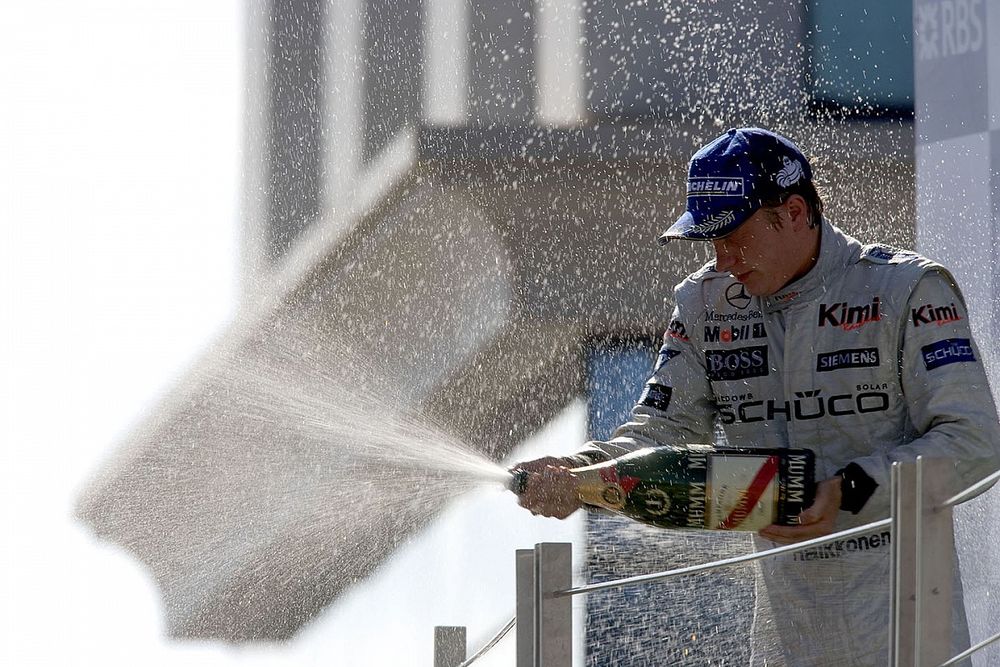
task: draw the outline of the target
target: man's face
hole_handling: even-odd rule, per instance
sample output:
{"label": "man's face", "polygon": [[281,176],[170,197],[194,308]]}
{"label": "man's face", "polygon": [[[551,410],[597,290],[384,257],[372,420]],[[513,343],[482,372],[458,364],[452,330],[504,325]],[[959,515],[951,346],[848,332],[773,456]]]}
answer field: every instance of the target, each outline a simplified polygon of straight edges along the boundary
{"label": "man's face", "polygon": [[[740,282],[744,284],[748,293],[757,296],[767,296],[775,294],[790,282],[808,271],[808,266],[804,267],[802,257],[802,236],[793,233],[783,205],[774,209],[762,209],[757,211],[731,234],[713,241],[716,257],[716,270],[723,272],[729,272]],[[781,224],[773,225],[776,215]]]}

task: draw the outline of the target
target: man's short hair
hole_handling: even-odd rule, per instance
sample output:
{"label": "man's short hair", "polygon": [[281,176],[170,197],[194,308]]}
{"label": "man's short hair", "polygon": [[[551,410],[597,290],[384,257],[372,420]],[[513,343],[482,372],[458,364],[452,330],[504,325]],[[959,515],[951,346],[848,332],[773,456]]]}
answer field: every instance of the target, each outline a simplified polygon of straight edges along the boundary
{"label": "man's short hair", "polygon": [[814,227],[818,226],[822,218],[824,206],[821,196],[814,182],[810,179],[801,181],[784,190],[779,197],[763,202],[762,208],[773,208],[782,205],[793,195],[799,195],[804,199],[809,208],[809,226]]}

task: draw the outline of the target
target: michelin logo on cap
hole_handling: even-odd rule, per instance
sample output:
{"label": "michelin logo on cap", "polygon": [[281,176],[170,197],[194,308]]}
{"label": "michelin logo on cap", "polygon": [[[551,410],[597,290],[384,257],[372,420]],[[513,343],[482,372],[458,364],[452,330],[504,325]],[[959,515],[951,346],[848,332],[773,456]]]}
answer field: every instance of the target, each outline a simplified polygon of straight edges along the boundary
{"label": "michelin logo on cap", "polygon": [[799,181],[803,177],[804,173],[801,163],[797,160],[791,160],[786,156],[782,156],[783,167],[778,173],[775,179],[777,184],[784,188],[790,187]]}
{"label": "michelin logo on cap", "polygon": [[687,189],[687,196],[729,196],[744,197],[744,189],[743,178],[718,177],[701,177],[689,178]]}
{"label": "michelin logo on cap", "polygon": [[786,189],[813,178],[809,162],[795,144],[786,138],[764,129],[750,127],[730,130],[698,150],[691,159],[688,169],[686,211],[658,239],[662,245],[672,239],[705,240],[719,239],[731,233],[757,211],[764,203],[780,199]]}

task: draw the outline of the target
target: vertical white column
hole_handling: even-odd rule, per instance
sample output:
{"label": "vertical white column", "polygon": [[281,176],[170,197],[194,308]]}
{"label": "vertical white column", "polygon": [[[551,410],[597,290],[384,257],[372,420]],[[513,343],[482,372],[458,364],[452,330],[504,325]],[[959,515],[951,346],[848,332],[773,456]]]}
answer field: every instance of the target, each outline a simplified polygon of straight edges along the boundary
{"label": "vertical white column", "polygon": [[952,657],[952,590],[954,565],[953,513],[951,507],[938,507],[949,497],[948,488],[954,489],[954,464],[949,460],[918,457],[916,465],[918,494],[917,503],[918,516],[916,538],[917,556],[916,621],[918,644],[916,651],[919,666],[936,667]]}
{"label": "vertical white column", "polygon": [[466,632],[466,626],[436,626],[434,637],[434,667],[456,667],[466,660],[467,645]]}
{"label": "vertical white column", "polygon": [[[1000,398],[1000,215],[1000,3],[993,0],[913,0],[917,179],[917,249],[951,268],[965,293],[970,319],[996,399]],[[955,509],[956,535],[969,628],[973,641],[993,633],[1000,622],[1000,601],[989,593],[1000,587],[1000,560],[995,547],[1000,535],[995,517],[1000,511],[1000,489],[995,488]],[[984,665],[1000,660],[1000,646],[984,650]]]}
{"label": "vertical white column", "polygon": [[339,215],[344,209],[361,166],[363,119],[363,80],[365,56],[363,49],[363,0],[339,0],[328,5],[325,32],[325,44],[323,64],[323,84],[322,145],[324,181],[322,185],[322,205],[321,216]]}
{"label": "vertical white column", "polygon": [[892,609],[890,647],[892,667],[910,667],[916,664],[916,600],[917,578],[916,547],[918,513],[916,467],[911,463],[895,463],[892,468],[892,514],[893,520],[892,551],[893,565],[890,585]]}
{"label": "vertical white column", "polygon": [[[989,128],[988,142],[990,161],[990,195],[993,224],[993,235],[992,258],[993,274],[991,294],[993,305],[992,332],[1000,331],[1000,267],[1000,229],[1000,4],[994,1],[987,3],[986,12],[987,78],[986,82],[988,105],[987,109]],[[1000,361],[994,377],[996,388],[1000,388]],[[1000,344],[995,349],[1000,353]]]}
{"label": "vertical white column", "polygon": [[572,584],[572,566],[571,543],[542,543],[535,546],[535,610],[534,615],[535,667],[570,667],[572,663],[572,614],[570,597],[556,597],[556,593],[570,588]]}
{"label": "vertical white column", "polygon": [[244,72],[245,88],[244,103],[243,174],[240,211],[242,226],[240,278],[241,282],[241,298],[245,306],[254,291],[256,282],[264,278],[269,269],[266,248],[268,203],[269,199],[267,151],[268,134],[269,102],[267,83],[269,18],[269,0],[250,0],[247,4],[245,23],[246,67]]}
{"label": "vertical white column", "polygon": [[469,45],[469,0],[427,0],[425,7],[424,39],[425,49],[425,66],[423,104],[423,115],[425,122],[432,125],[451,126],[465,125],[468,117],[469,65],[468,49]]}
{"label": "vertical white column", "polygon": [[[1000,8],[995,1],[987,3],[985,10],[986,14],[987,74],[987,84],[989,105],[990,131],[1000,131]],[[995,141],[992,150],[994,156],[1000,154],[1000,148]],[[994,200],[1000,197],[1000,193],[994,185]]]}
{"label": "vertical white column", "polygon": [[535,69],[537,82],[536,111],[538,122],[545,125],[566,126],[579,123],[584,118],[584,78],[585,60],[582,0],[536,0],[536,48]]}
{"label": "vertical white column", "polygon": [[535,551],[531,549],[518,549],[515,554],[516,592],[516,648],[515,667],[534,667],[534,622],[535,566]]}

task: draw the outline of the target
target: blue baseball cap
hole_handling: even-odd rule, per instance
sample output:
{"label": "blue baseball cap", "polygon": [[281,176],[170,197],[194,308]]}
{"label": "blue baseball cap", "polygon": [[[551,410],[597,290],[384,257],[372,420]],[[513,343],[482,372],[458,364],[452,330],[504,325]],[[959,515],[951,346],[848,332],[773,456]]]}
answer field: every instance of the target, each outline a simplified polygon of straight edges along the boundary
{"label": "blue baseball cap", "polygon": [[722,238],[735,230],[766,202],[780,198],[785,191],[795,185],[812,179],[812,170],[806,158],[794,143],[782,136],[760,128],[731,129],[700,149],[692,158],[689,165],[686,212],[657,239],[663,245],[672,239],[709,240]]}

